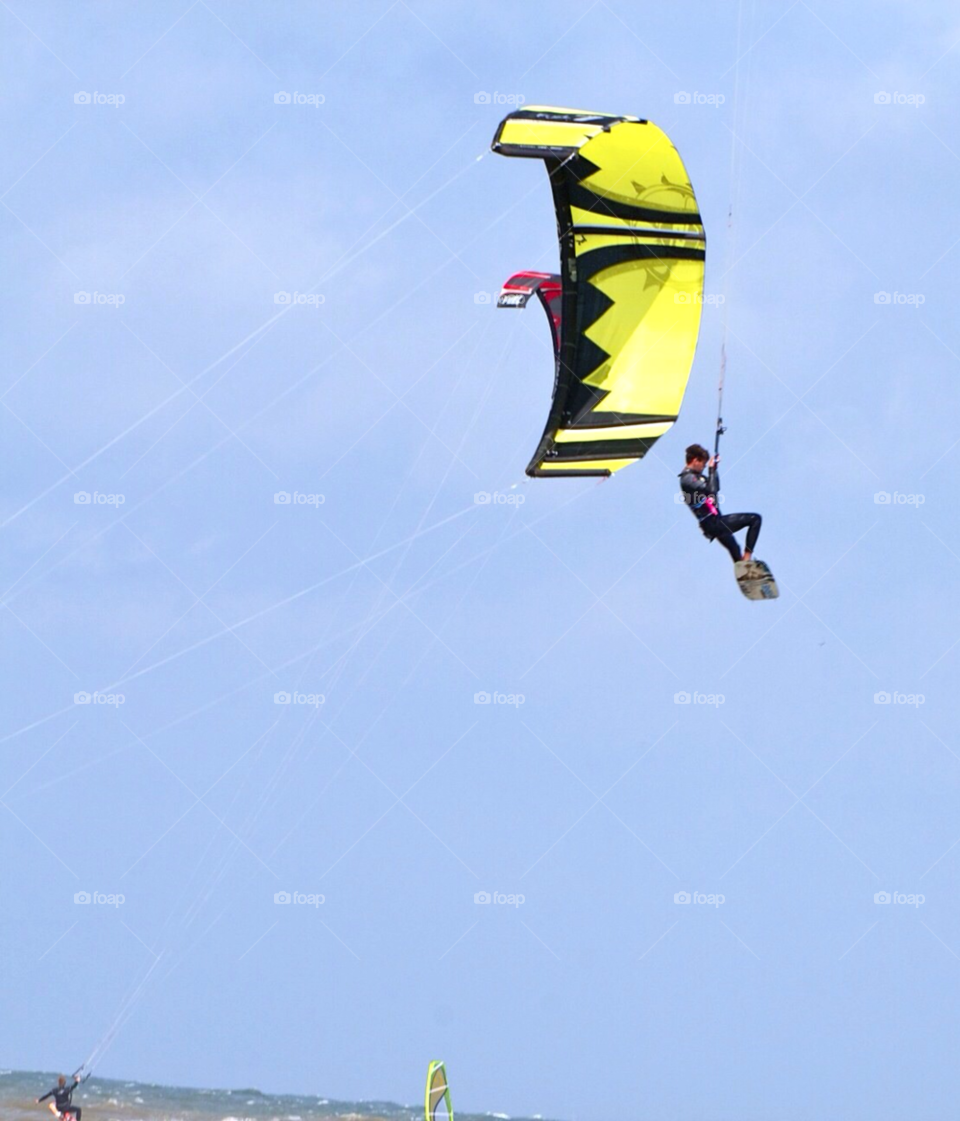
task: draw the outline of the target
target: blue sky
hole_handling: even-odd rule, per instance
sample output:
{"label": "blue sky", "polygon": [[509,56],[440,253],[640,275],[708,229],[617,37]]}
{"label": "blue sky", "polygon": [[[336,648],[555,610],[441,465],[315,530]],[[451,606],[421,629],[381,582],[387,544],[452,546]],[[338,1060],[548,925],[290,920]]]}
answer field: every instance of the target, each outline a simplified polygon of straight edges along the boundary
{"label": "blue sky", "polygon": [[[4,372],[2,848],[3,1065],[26,1069],[76,1066],[137,994],[97,1071],[141,1080],[416,1101],[428,1059],[445,1058],[460,1107],[574,1118],[942,1117],[954,1108],[960,959],[956,600],[960,560],[952,484],[958,398],[956,12],[943,3],[572,4],[153,2],[72,4],[4,3]],[[777,604],[746,604],[725,560],[673,500],[684,445],[712,436],[722,317],[709,305],[682,416],[651,456],[610,481],[527,481],[522,474],[546,417],[553,362],[541,312],[498,313],[486,298],[515,269],[556,267],[554,217],[543,167],[487,153],[507,98],[648,116],[675,140],[696,186],[708,233],[707,291],[729,301],[729,358],[723,480],[726,508],[762,511],[761,549],[782,584]],[[743,143],[734,250],[726,234],[732,135]],[[276,318],[278,291],[319,296]],[[76,705],[73,694],[97,689],[123,703]],[[322,704],[274,704],[281,691],[324,697]],[[278,891],[323,897],[323,903],[275,904]],[[523,697],[514,704],[474,704],[478,691]],[[285,506],[277,491],[315,497]],[[514,899],[477,905],[479,891]]]}

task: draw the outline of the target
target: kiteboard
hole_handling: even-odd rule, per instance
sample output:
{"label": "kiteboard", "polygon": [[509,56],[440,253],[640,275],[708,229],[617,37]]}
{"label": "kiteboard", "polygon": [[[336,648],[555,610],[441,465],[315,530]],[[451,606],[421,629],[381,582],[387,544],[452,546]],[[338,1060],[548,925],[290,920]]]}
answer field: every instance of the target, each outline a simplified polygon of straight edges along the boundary
{"label": "kiteboard", "polygon": [[738,586],[745,597],[752,600],[766,600],[779,598],[779,591],[772,572],[765,562],[758,560],[742,560],[734,563],[734,568]]}

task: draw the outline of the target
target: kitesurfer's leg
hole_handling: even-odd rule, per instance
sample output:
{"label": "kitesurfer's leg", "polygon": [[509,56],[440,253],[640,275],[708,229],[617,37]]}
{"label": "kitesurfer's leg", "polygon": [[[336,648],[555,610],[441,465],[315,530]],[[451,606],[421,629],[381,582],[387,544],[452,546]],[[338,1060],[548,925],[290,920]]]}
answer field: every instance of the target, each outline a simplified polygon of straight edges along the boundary
{"label": "kitesurfer's leg", "polygon": [[762,517],[758,514],[750,514],[751,521],[746,540],[746,554],[752,554],[755,548],[761,527],[762,523]]}
{"label": "kitesurfer's leg", "polygon": [[728,552],[735,563],[742,559],[740,547],[733,534],[733,527],[728,524],[731,516],[724,515],[716,520],[712,539],[719,541]]}
{"label": "kitesurfer's leg", "polygon": [[748,531],[743,556],[743,560],[751,560],[756,545],[762,522],[761,515],[753,513],[734,513],[721,516],[721,521],[731,533],[735,533],[746,527]]}

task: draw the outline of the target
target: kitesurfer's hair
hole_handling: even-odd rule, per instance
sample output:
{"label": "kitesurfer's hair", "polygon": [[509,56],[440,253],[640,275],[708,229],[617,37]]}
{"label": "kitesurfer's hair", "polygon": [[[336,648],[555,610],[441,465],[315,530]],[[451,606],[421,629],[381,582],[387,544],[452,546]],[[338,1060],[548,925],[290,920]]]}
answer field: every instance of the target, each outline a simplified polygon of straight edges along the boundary
{"label": "kitesurfer's hair", "polygon": [[686,448],[686,463],[689,463],[695,459],[702,459],[706,461],[710,458],[710,454],[708,450],[699,444],[692,444]]}
{"label": "kitesurfer's hair", "polygon": [[65,1086],[66,1082],[66,1078],[62,1073],[58,1077],[58,1085],[61,1087]]}

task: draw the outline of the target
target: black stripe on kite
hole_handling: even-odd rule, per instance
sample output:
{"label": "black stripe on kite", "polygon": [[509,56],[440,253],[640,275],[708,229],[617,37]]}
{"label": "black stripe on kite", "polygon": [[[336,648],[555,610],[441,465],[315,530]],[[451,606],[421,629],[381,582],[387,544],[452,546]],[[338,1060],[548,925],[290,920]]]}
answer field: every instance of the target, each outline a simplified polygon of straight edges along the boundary
{"label": "black stripe on kite", "polygon": [[559,477],[610,477],[613,472],[608,469],[579,469],[573,468],[561,470],[550,471],[532,467],[527,467],[526,474],[530,477],[552,478]]}
{"label": "black stripe on kite", "polygon": [[641,424],[672,423],[678,419],[676,415],[659,415],[593,411],[578,419],[575,423],[565,425],[565,430],[624,427]]}
{"label": "black stripe on kite", "polygon": [[575,225],[572,232],[577,235],[583,234],[622,237],[656,237],[664,240],[677,239],[696,240],[706,242],[705,234],[685,231],[669,231],[662,229],[641,229],[619,226],[614,227],[598,225]]}
{"label": "black stripe on kite", "polygon": [[667,261],[676,260],[705,260],[705,250],[686,246],[617,245],[590,250],[577,256],[578,279],[587,280],[608,267],[626,262],[646,259]]}
{"label": "black stripe on kite", "polygon": [[600,213],[627,221],[666,222],[679,225],[702,225],[702,219],[699,213],[644,207],[599,196],[571,178],[568,188],[570,206],[592,213]]}
{"label": "black stripe on kite", "polygon": [[644,438],[616,439],[588,441],[572,441],[555,444],[548,454],[542,457],[544,462],[561,462],[581,460],[596,460],[641,458],[656,443],[657,437]]}

